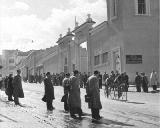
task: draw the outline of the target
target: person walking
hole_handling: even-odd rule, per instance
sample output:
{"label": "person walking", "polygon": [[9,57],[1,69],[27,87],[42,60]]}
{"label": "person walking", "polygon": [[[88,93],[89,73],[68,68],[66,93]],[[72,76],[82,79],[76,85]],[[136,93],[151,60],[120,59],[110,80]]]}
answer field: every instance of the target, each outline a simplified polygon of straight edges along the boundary
{"label": "person walking", "polygon": [[47,72],[46,74],[46,78],[44,80],[44,84],[45,92],[44,96],[46,97],[46,102],[47,110],[52,111],[54,109],[55,109],[52,104],[53,100],[54,98],[55,100],[54,92],[54,88],[51,80],[51,76],[50,72]]}
{"label": "person walking", "polygon": [[156,70],[153,70],[150,75],[150,84],[153,88],[153,91],[156,91],[157,89],[158,81],[158,77],[156,72],[154,71]]}
{"label": "person walking", "polygon": [[14,77],[13,82],[13,94],[15,105],[20,105],[19,100],[19,98],[24,98],[24,94],[22,86],[22,80],[20,74],[21,74],[21,70],[17,70],[17,75]]}
{"label": "person walking", "polygon": [[142,74],[141,72],[142,78],[142,87],[144,92],[148,93],[148,81],[147,77],[144,72]]}
{"label": "person walking", "polygon": [[102,76],[99,71],[99,88],[102,89]]}
{"label": "person walking", "polygon": [[125,91],[128,92],[129,84],[129,77],[125,71],[123,74],[124,79],[123,77],[123,79],[125,84]]}
{"label": "person walking", "polygon": [[64,96],[63,96],[61,101],[64,102],[64,108],[65,112],[68,112],[69,110],[68,95],[69,95],[70,85],[69,86],[70,82],[70,78],[69,80],[70,75],[68,72],[65,76],[65,77],[62,82],[62,86],[64,87]]}
{"label": "person walking", "polygon": [[101,117],[99,113],[99,110],[102,109],[101,100],[100,102],[100,97],[99,82],[99,71],[94,71],[94,74],[88,78],[87,83],[86,92],[88,97],[90,97],[90,99],[88,103],[89,108],[91,109],[92,117],[93,120],[97,120],[101,119]]}
{"label": "person walking", "polygon": [[141,84],[142,80],[141,82],[142,79],[138,72],[136,72],[135,82],[136,86],[136,88],[137,92],[141,92]]}
{"label": "person walking", "polygon": [[79,119],[81,119],[82,113],[81,104],[80,91],[79,78],[79,74],[78,70],[76,70],[72,73],[74,74],[70,77],[70,87],[69,96],[69,100],[70,114],[72,118],[76,118],[76,115],[74,114],[78,114],[79,115]]}
{"label": "person walking", "polygon": [[8,84],[7,89],[8,101],[15,101],[12,99],[13,93],[13,77],[11,73],[8,78]]}

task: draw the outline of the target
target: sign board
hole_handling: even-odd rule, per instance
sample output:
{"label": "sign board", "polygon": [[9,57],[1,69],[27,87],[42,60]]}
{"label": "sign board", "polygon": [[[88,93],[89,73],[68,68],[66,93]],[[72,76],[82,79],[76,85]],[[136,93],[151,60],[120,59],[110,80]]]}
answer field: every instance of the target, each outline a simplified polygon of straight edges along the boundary
{"label": "sign board", "polygon": [[126,64],[142,64],[142,55],[126,55]]}

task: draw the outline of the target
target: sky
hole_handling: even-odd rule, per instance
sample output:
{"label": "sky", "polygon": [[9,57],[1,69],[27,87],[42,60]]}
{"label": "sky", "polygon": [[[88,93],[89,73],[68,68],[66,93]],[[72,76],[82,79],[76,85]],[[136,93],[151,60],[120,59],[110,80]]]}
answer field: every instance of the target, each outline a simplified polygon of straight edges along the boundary
{"label": "sky", "polygon": [[92,19],[97,23],[95,25],[101,24],[100,23],[107,20],[106,0],[0,0],[0,54],[3,49],[18,49],[24,51],[35,49],[42,49],[56,45],[56,41],[58,40],[60,34],[65,35],[67,32],[68,28],[74,29],[75,19],[76,15],[76,20],[79,24],[79,25],[85,22],[87,18],[87,14],[91,14]]}

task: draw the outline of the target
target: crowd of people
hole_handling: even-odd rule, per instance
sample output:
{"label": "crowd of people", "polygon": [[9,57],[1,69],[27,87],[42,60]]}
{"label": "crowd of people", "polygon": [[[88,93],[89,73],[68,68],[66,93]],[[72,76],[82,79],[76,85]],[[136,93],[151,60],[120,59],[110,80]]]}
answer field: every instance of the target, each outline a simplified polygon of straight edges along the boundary
{"label": "crowd of people", "polygon": [[[64,88],[64,94],[61,100],[61,102],[64,102],[64,108],[65,112],[69,112],[71,117],[73,118],[77,118],[76,114],[78,114],[78,118],[81,119],[83,115],[82,109],[81,106],[80,86],[80,75],[81,75],[78,70],[74,70],[76,71],[73,71],[73,75],[71,75],[68,73],[66,73],[63,80],[62,81],[62,85]],[[98,71],[94,71],[94,74],[89,77],[86,82],[85,85],[86,91],[86,95],[91,98],[90,99],[88,102],[89,107],[91,110],[92,115],[92,119],[97,120],[101,119],[101,117],[99,113],[99,111],[102,107],[100,99],[99,82],[99,73]],[[46,101],[47,109],[51,111],[54,109],[52,103],[55,97],[54,96],[54,88],[52,80],[52,77],[50,72],[48,72],[46,73],[46,77],[44,80],[45,91],[44,95],[42,99],[45,103]]]}
{"label": "crowd of people", "polygon": [[19,98],[24,98],[24,94],[22,86],[22,79],[20,73],[21,75],[21,70],[17,70],[17,75],[14,76],[14,78],[12,74],[11,74],[8,76],[7,76],[1,80],[0,85],[0,89],[3,88],[4,88],[5,92],[8,97],[8,101],[14,101],[15,103],[15,105],[21,105],[19,102]]}
{"label": "crowd of people", "polygon": [[[65,112],[69,112],[71,117],[73,118],[77,118],[76,114],[78,114],[78,118],[82,119],[83,113],[81,106],[81,103],[80,88],[85,88],[86,90],[85,100],[88,104],[88,106],[91,110],[92,115],[92,119],[97,120],[101,119],[101,117],[99,113],[100,109],[102,109],[102,105],[100,99],[100,88],[101,90],[103,84],[101,83],[104,83],[105,87],[109,85],[113,85],[113,83],[119,85],[122,83],[126,84],[125,85],[125,90],[127,93],[129,86],[129,77],[126,72],[120,74],[117,70],[116,72],[112,71],[110,75],[105,72],[102,76],[99,71],[95,70],[93,74],[80,73],[78,70],[74,70],[72,75],[68,73],[52,74],[49,72],[43,74],[43,77],[34,77],[34,81],[35,83],[39,82],[40,83],[44,82],[44,95],[42,98],[43,101],[46,102],[47,110],[51,111],[54,109],[53,104],[53,100],[55,99],[54,92],[54,86],[58,85],[63,86],[64,90],[64,94],[62,97],[61,102],[64,102],[64,108]],[[19,98],[24,98],[24,95],[22,85],[21,70],[17,70],[17,75],[13,77],[12,73],[7,77],[4,79],[0,81],[0,89],[2,86],[2,84],[4,84],[6,95],[8,95],[8,100],[10,101],[14,101],[15,105],[20,105],[19,100]],[[142,88],[144,92],[148,92],[148,83],[152,86],[154,91],[157,91],[158,79],[156,72],[153,70],[150,76],[150,80],[148,80],[147,75],[146,77],[145,73],[140,73],[136,72],[135,83],[137,91],[137,92],[141,92],[141,88]],[[42,78],[40,79],[35,79],[37,78]]]}
{"label": "crowd of people", "polygon": [[152,87],[154,92],[158,91],[157,90],[157,87],[159,83],[158,82],[158,77],[156,72],[154,71],[156,70],[153,70],[150,75],[149,79],[148,81],[148,77],[144,74],[146,73],[142,72],[140,73],[136,72],[135,83],[137,92],[141,92],[142,89],[144,93],[145,91],[147,94],[148,90],[148,87],[151,86]]}

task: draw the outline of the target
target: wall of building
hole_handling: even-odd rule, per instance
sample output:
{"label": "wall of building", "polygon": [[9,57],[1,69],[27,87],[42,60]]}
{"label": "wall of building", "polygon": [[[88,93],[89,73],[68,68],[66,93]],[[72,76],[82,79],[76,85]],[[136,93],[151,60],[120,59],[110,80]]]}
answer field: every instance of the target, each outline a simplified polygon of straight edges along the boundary
{"label": "wall of building", "polygon": [[[93,72],[94,70],[98,70],[103,74],[105,72],[109,73],[113,70],[115,70],[113,66],[113,51],[117,49],[117,48],[119,49],[123,48],[123,42],[122,35],[121,33],[116,31],[106,22],[105,22],[103,23],[102,23],[101,27],[97,28],[98,29],[97,31],[95,27],[95,31],[94,28],[91,35],[92,49],[92,56]],[[106,52],[108,52],[108,59],[106,63],[102,63],[102,54]],[[100,55],[100,64],[95,66],[94,62],[94,58],[96,55]],[[122,59],[121,57],[120,59]]]}
{"label": "wall of building", "polygon": [[44,73],[50,72],[53,73],[58,73],[58,67],[57,69],[58,65],[58,55],[56,55],[52,57],[47,60],[43,63],[44,65]]}
{"label": "wall of building", "polygon": [[154,69],[158,72],[159,68],[159,28],[156,26],[159,26],[159,11],[157,11],[159,8],[159,3],[158,5],[159,0],[150,1],[150,15],[144,15],[146,16],[140,15],[135,15],[135,5],[134,1],[130,2],[132,1],[125,0],[125,4],[128,6],[124,6],[123,11],[123,23],[124,28],[123,32],[124,39],[125,45],[124,43],[125,49],[125,55],[129,54],[130,55],[142,55],[142,64],[125,64],[126,60],[124,57],[125,69],[125,70],[129,73],[130,77],[134,78],[135,74],[136,71],[140,72],[144,72],[149,76],[153,68]]}

